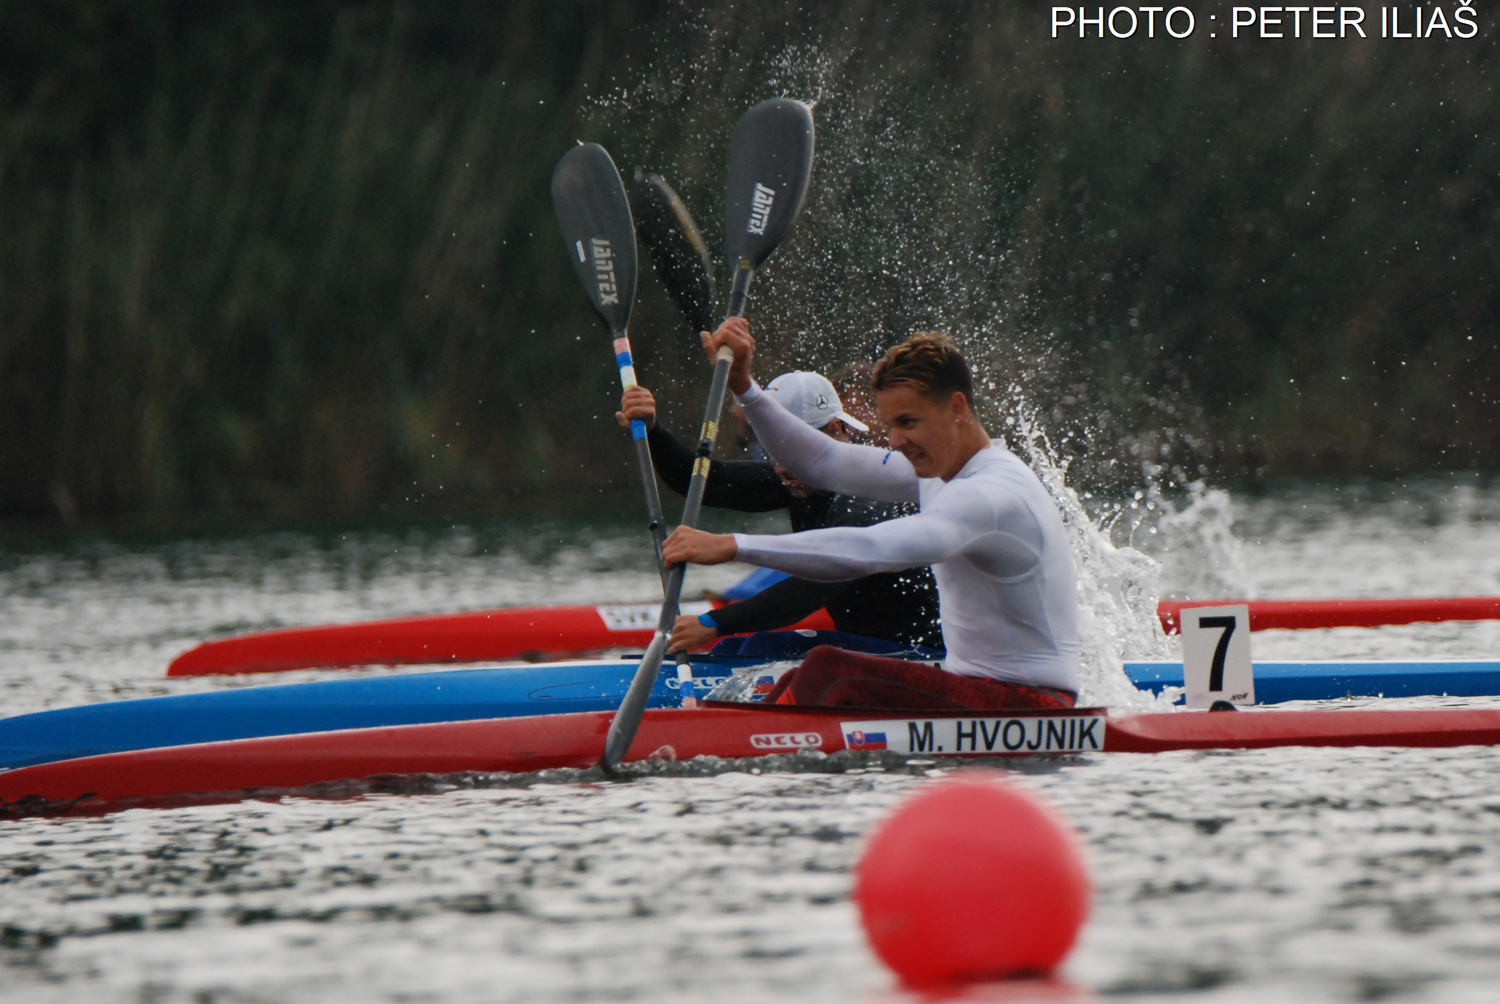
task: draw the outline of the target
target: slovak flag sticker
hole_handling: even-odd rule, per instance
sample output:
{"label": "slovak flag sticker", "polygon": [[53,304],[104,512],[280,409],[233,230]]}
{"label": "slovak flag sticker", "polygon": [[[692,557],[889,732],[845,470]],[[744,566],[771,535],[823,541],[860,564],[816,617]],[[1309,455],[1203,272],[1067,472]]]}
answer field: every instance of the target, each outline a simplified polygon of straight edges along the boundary
{"label": "slovak flag sticker", "polygon": [[857,730],[845,734],[845,744],[847,749],[853,751],[864,751],[883,750],[887,749],[887,743],[886,732],[866,732]]}
{"label": "slovak flag sticker", "polygon": [[770,675],[763,675],[756,679],[751,695],[752,700],[761,700],[774,689],[776,682],[775,677]]}

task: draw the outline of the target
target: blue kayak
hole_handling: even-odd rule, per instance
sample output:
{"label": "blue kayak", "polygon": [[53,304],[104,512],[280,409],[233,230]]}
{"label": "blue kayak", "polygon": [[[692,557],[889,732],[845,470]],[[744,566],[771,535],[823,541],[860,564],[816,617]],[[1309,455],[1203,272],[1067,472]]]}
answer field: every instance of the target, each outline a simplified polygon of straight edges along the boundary
{"label": "blue kayak", "polygon": [[[0,769],[106,753],[244,738],[387,726],[616,709],[637,666],[635,658],[531,664],[471,670],[451,670],[254,687],[86,705],[0,719]],[[1256,697],[1263,704],[1357,696],[1500,695],[1500,662],[1362,662],[1256,663]],[[696,656],[692,663],[700,696],[740,667],[765,664],[765,658]],[[1126,673],[1141,688],[1159,693],[1166,686],[1182,686],[1182,664],[1174,662],[1126,663]],[[662,668],[647,705],[656,709],[681,706],[675,665]]]}
{"label": "blue kayak", "polygon": [[[616,709],[636,668],[636,660],[586,660],[467,670],[453,670],[241,688],[176,696],[155,697],[62,708],[0,719],[0,769],[113,752],[254,737],[397,725]],[[695,684],[709,689],[749,660],[694,659]],[[680,707],[676,665],[669,662],[661,671],[649,699],[648,707]]]}
{"label": "blue kayak", "polygon": [[[1500,660],[1386,661],[1352,661],[1282,662],[1255,662],[1253,666],[1256,701],[1260,704],[1276,704],[1299,700],[1328,700],[1352,697],[1475,696],[1500,695]],[[1181,662],[1142,662],[1125,664],[1126,672],[1136,686],[1159,694],[1167,686],[1183,687],[1183,671]]]}

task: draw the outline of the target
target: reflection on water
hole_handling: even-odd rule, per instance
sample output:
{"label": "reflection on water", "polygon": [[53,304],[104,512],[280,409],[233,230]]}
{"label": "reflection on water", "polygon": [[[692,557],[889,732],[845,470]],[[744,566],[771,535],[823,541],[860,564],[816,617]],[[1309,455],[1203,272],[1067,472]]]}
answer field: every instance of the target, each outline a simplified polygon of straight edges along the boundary
{"label": "reflection on water", "polygon": [[[862,943],[847,895],[849,868],[869,827],[940,765],[845,753],[729,764],[644,766],[625,782],[574,772],[536,778],[436,778],[412,788],[349,787],[340,799],[298,798],[0,823],[0,962],[7,998],[41,1001],[471,1000],[902,1000]],[[1083,831],[1097,890],[1092,917],[1065,975],[1071,983],[1105,995],[1236,1000],[1490,1000],[1500,971],[1500,797],[1494,793],[1500,754],[1488,749],[1448,750],[1295,750],[1074,757],[1009,767],[1060,804]],[[493,526],[135,541],[83,541],[0,553],[0,689],[6,714],[93,700],[255,684],[253,678],[164,680],[168,659],[203,638],[240,630],[508,604],[644,599],[658,586],[637,526],[535,521]],[[1235,538],[1205,514],[1116,525],[1115,541],[1164,558],[1161,589],[1194,594],[1193,567],[1215,563],[1253,596],[1480,594],[1500,591],[1500,489],[1431,482],[1349,503],[1343,490],[1305,488],[1230,502]],[[1500,657],[1496,624],[1256,634],[1255,651],[1265,657]],[[722,587],[738,575],[735,566],[695,573],[689,588]]]}

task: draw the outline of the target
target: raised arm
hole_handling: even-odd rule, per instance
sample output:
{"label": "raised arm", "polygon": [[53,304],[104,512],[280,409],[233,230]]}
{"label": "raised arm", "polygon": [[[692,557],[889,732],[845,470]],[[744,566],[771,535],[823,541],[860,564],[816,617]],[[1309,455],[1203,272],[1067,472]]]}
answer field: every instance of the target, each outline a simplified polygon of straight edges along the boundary
{"label": "raised arm", "polygon": [[[787,508],[792,501],[788,490],[770,464],[750,461],[715,461],[710,468],[703,502],[707,506],[747,512],[765,512]],[[664,426],[657,422],[654,397],[645,387],[636,386],[625,389],[617,419],[623,428],[633,419],[641,419],[648,428],[648,444],[656,473],[668,487],[679,495],[686,495],[695,459],[693,451],[674,437]]]}
{"label": "raised arm", "polygon": [[919,500],[919,481],[906,458],[885,450],[834,441],[790,414],[756,386],[749,373],[756,343],[744,318],[733,317],[726,320],[713,335],[703,332],[703,344],[711,359],[724,346],[735,354],[729,377],[729,388],[741,403],[760,443],[774,459],[802,482],[819,488],[893,502],[915,502]]}
{"label": "raised arm", "polygon": [[901,455],[875,447],[840,442],[818,431],[795,417],[752,381],[745,392],[737,396],[759,440],[774,459],[804,483],[827,490],[890,502],[917,502],[919,497],[919,481],[909,462]]}
{"label": "raised arm", "polygon": [[[752,461],[716,461],[711,464],[703,500],[704,505],[744,512],[768,512],[787,508],[791,503],[790,493],[770,464]],[[674,437],[659,423],[648,432],[648,440],[654,464],[664,483],[680,496],[686,494],[695,457],[692,451]]]}

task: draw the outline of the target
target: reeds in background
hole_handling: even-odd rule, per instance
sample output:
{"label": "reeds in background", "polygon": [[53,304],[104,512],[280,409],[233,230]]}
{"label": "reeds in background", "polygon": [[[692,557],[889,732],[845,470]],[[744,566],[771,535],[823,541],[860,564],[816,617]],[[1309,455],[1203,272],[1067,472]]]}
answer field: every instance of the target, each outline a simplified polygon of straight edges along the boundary
{"label": "reeds in background", "polygon": [[[1143,463],[1175,465],[1183,476],[1376,474],[1500,464],[1494,419],[1500,319],[1500,151],[1490,23],[1475,42],[1134,42],[1050,39],[1043,13],[1005,3],[741,5],[698,9],[679,3],[76,2],[0,6],[0,520],[463,511],[576,502],[630,484],[630,457],[613,426],[614,367],[558,247],[546,186],[555,158],[578,137],[606,142],[622,163],[666,171],[717,243],[723,148],[738,112],[771,92],[818,99],[820,154],[809,211],[756,295],[759,321],[773,331],[765,364],[836,366],[874,353],[915,326],[953,327],[994,362],[999,397],[1012,378],[1078,457],[1074,476],[1103,482],[1139,479]],[[651,279],[644,277],[636,346],[669,418],[697,408],[699,360]]]}

